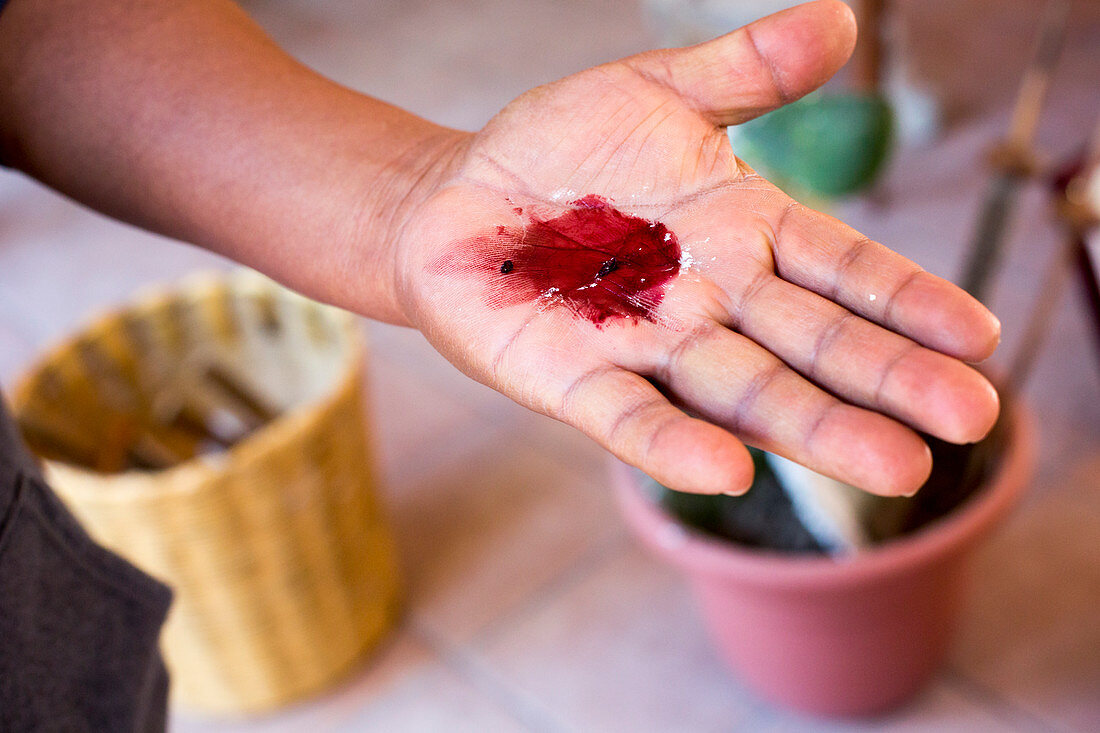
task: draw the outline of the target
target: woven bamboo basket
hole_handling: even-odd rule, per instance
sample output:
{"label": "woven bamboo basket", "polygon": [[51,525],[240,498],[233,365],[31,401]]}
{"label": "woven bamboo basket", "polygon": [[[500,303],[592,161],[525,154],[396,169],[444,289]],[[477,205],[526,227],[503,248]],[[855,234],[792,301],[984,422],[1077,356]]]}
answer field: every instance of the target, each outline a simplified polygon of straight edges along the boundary
{"label": "woven bamboo basket", "polygon": [[161,639],[177,704],[213,713],[261,712],[321,690],[348,672],[395,621],[399,583],[391,537],[375,497],[363,406],[364,343],[352,316],[297,296],[253,272],[188,280],[179,289],[146,295],[130,307],[100,319],[84,332],[51,352],[23,379],[14,396],[15,414],[31,447],[43,458],[50,483],[97,540],[173,587],[176,596]]}

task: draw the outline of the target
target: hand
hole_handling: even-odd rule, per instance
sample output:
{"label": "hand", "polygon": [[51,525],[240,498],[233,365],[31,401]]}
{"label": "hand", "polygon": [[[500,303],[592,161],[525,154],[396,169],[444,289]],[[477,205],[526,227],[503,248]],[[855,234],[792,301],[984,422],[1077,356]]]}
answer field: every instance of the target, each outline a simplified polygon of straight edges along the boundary
{"label": "hand", "polygon": [[464,372],[534,409],[571,424],[672,489],[705,493],[742,493],[752,481],[752,464],[743,440],[880,495],[915,492],[930,472],[930,452],[914,428],[953,442],[977,441],[990,430],[998,412],[997,394],[986,380],[962,361],[989,357],[1000,337],[997,319],[963,291],[837,221],[794,202],[734,156],[724,129],[798,98],[824,82],[849,57],[856,31],[850,11],[840,1],[824,0],[785,11],[700,46],[647,53],[595,68],[523,94],[463,146],[452,172],[407,218],[396,246],[397,296],[405,317]]}

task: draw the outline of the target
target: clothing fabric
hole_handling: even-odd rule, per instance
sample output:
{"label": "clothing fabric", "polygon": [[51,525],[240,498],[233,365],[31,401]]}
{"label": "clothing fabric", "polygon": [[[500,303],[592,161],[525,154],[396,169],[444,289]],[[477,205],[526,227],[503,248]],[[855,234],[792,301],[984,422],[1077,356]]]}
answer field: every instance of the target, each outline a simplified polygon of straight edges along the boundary
{"label": "clothing fabric", "polygon": [[164,731],[166,724],[167,674],[158,649],[159,632],[172,598],[168,588],[94,542],[48,487],[21,441],[0,397],[0,732],[17,733],[36,731]]}

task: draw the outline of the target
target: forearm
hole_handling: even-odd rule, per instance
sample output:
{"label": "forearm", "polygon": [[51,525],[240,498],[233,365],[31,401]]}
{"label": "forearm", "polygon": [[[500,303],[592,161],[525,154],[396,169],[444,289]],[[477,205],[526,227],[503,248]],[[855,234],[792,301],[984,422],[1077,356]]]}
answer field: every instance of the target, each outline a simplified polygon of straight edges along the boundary
{"label": "forearm", "polygon": [[430,123],[394,107],[335,85],[287,56],[238,8],[226,0],[13,0],[0,17],[0,142],[6,161],[89,206],[126,221],[214,250],[261,270],[306,293],[385,320],[404,322],[394,298],[392,246],[406,211],[445,171],[462,147],[463,134]]}

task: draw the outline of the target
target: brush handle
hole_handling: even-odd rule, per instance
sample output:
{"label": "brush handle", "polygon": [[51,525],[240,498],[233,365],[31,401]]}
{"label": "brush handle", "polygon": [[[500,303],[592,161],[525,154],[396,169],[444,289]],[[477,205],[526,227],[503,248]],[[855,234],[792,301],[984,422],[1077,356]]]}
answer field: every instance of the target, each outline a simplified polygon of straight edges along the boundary
{"label": "brush handle", "polygon": [[963,288],[980,301],[985,301],[990,280],[998,268],[1004,249],[1002,245],[1008,226],[1008,219],[1020,178],[1012,175],[1000,175],[992,180],[969,248],[969,256],[961,283]]}
{"label": "brush handle", "polygon": [[883,20],[887,10],[887,0],[860,0],[857,7],[859,38],[852,60],[854,84],[858,90],[870,93],[881,93],[885,64],[885,50]]}
{"label": "brush handle", "polygon": [[1041,29],[1032,60],[1026,71],[1018,93],[1007,139],[1009,146],[1023,150],[1029,150],[1033,143],[1042,108],[1054,69],[1060,56],[1064,41],[1070,3],[1066,0],[1051,0],[1045,7],[1041,23]]}
{"label": "brush handle", "polygon": [[[1082,287],[1085,293],[1092,319],[1094,341],[1097,348],[1097,354],[1100,358],[1100,283],[1098,279],[1095,260],[1092,249],[1086,239],[1083,237],[1078,240],[1075,253],[1074,264]],[[1094,231],[1093,237],[1100,238]]]}

